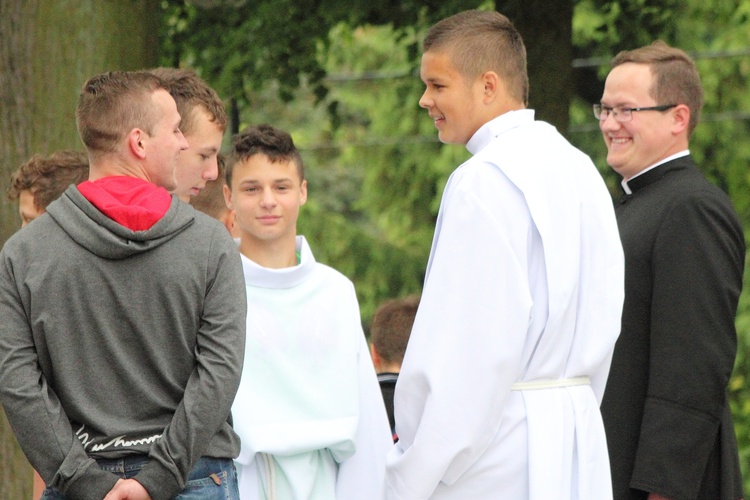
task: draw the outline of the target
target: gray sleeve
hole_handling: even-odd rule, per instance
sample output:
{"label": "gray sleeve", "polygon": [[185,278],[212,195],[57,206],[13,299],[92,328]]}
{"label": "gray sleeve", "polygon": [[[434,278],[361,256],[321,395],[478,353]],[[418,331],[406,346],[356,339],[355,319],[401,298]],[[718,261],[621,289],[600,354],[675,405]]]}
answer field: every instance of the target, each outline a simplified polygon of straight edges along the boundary
{"label": "gray sleeve", "polygon": [[209,275],[196,348],[196,363],[187,384],[182,401],[177,408],[171,422],[164,431],[161,439],[155,442],[150,451],[151,460],[135,478],[147,489],[154,500],[170,498],[182,490],[192,467],[213,437],[228,420],[233,400],[239,385],[244,355],[247,304],[242,266],[237,247],[222,225],[216,224],[210,240]]}
{"label": "gray sleeve", "polygon": [[30,306],[29,297],[25,295],[22,267],[11,255],[18,255],[23,252],[13,252],[13,244],[7,244],[0,256],[0,319],[0,399],[16,437],[27,458],[47,484],[51,484],[71,498],[101,500],[117,481],[117,476],[102,470],[88,457],[70,425],[69,421],[56,395],[49,386],[39,366],[37,353],[27,312]]}

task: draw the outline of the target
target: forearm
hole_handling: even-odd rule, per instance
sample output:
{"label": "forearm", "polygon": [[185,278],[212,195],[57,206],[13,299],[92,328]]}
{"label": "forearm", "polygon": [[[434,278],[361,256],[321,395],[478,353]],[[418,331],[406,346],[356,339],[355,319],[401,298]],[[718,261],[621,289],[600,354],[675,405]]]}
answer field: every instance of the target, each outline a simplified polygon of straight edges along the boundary
{"label": "forearm", "polygon": [[114,476],[99,469],[93,460],[88,457],[70,424],[61,404],[39,367],[36,348],[20,297],[15,292],[7,277],[4,273],[0,278],[0,292],[5,297],[0,306],[0,317],[4,318],[0,324],[0,397],[7,417],[22,449],[34,468],[46,482],[64,493],[80,491],[87,494],[80,498],[93,498],[100,492],[99,500],[114,485]]}
{"label": "forearm", "polygon": [[183,397],[161,438],[153,444],[149,454],[152,459],[138,476],[138,480],[144,485],[154,499],[168,498],[178,493],[183,487],[194,464],[205,452],[229,417],[233,400],[239,384],[244,356],[246,299],[239,255],[224,255],[218,261],[214,278],[206,294],[201,325],[197,338],[195,365],[184,391]]}
{"label": "forearm", "polygon": [[661,228],[654,247],[654,281],[651,313],[648,387],[631,485],[645,491],[658,491],[672,497],[697,495],[701,479],[712,450],[715,445],[723,414],[726,410],[726,390],[736,354],[736,338],[734,319],[741,286],[744,249],[742,237],[723,216],[722,208],[702,199],[687,201],[672,209]]}

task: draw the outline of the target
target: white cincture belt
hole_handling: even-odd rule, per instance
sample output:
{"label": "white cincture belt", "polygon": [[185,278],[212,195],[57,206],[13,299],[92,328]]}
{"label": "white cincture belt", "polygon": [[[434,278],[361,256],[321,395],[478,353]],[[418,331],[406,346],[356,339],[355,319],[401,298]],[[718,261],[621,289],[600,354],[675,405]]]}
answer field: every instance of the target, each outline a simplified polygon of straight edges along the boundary
{"label": "white cincture belt", "polygon": [[547,389],[586,385],[590,385],[590,377],[577,377],[575,378],[564,379],[542,380],[523,382],[518,382],[512,385],[511,390],[515,391]]}

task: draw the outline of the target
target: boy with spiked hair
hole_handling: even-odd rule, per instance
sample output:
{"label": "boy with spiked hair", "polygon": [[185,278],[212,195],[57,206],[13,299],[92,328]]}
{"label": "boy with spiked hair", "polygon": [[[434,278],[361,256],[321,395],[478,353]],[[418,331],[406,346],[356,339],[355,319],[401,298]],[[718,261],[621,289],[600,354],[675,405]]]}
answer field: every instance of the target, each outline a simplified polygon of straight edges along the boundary
{"label": "boy with spiked hair", "polygon": [[463,144],[474,156],[453,172],[444,190],[421,300],[395,392],[395,421],[399,439],[387,458],[386,498],[401,500],[491,498],[534,499],[606,499],[612,497],[605,435],[599,407],[619,326],[623,295],[623,258],[611,198],[591,159],[570,145],[551,125],[534,120],[534,111],[526,108],[528,89],[525,48],[518,32],[506,17],[497,12],[465,11],[435,24],[426,35],[420,73],[426,89],[419,103],[432,117],[441,142]]}
{"label": "boy with spiked hair", "polygon": [[248,330],[245,358],[248,362],[232,410],[236,429],[243,444],[237,461],[241,496],[251,499],[285,498],[382,500],[385,455],[392,443],[385,410],[361,325],[358,303],[352,283],[337,271],[316,261],[305,238],[295,233],[299,209],[307,200],[307,187],[302,160],[289,134],[268,125],[259,125],[236,135],[227,167],[226,203],[235,211],[247,292]]}
{"label": "boy with spiked hair", "polygon": [[174,171],[179,154],[188,147],[180,129],[180,117],[174,101],[159,78],[146,72],[111,72],[94,76],[83,85],[76,114],[78,128],[89,157],[89,180],[68,188],[34,223],[10,237],[0,255],[0,399],[24,453],[48,486],[42,499],[170,499],[185,491],[199,498],[238,499],[233,459],[239,451],[239,440],[231,425],[230,410],[242,370],[246,308],[238,250],[222,225],[167,193],[175,187]]}

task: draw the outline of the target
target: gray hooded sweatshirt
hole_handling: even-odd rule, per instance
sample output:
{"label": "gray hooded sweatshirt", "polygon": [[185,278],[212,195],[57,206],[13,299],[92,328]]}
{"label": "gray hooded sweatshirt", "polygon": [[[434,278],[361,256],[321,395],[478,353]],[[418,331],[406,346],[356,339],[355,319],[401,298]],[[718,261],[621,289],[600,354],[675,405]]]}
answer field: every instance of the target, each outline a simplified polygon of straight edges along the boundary
{"label": "gray hooded sweatshirt", "polygon": [[200,456],[235,458],[239,452],[239,440],[231,426],[230,408],[239,383],[244,352],[246,297],[239,251],[222,224],[174,198],[167,213],[148,230],[135,232],[107,218],[72,186],[41,217],[6,241],[0,256],[0,398],[23,451],[44,480],[72,499],[102,499],[119,478],[99,468],[93,458],[115,458],[147,453],[152,459],[136,477],[155,500],[171,498],[184,488],[189,471]]}

